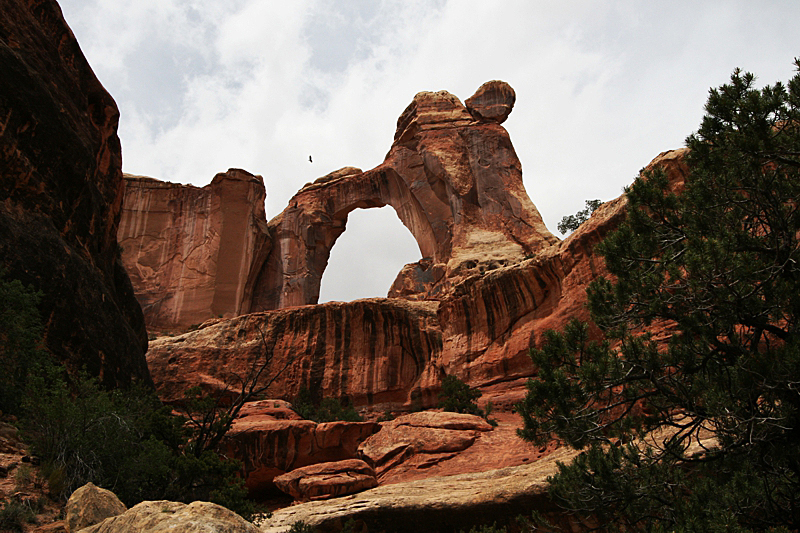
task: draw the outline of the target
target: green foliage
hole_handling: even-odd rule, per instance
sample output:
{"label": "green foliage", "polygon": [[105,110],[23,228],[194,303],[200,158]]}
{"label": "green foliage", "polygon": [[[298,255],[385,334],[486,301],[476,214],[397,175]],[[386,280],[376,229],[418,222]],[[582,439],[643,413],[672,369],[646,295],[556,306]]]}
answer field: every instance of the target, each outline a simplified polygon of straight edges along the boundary
{"label": "green foliage", "polygon": [[214,501],[248,517],[253,511],[252,503],[247,500],[243,482],[237,475],[240,465],[210,450],[195,454],[196,447],[184,427],[185,419],[171,415],[171,409],[162,405],[152,390],[137,386],[128,391],[102,389],[96,379],[80,373],[67,383],[60,367],[51,366],[31,379],[32,393],[28,397],[25,421],[26,434],[34,452],[42,458],[42,473],[54,498],[65,499],[74,490],[89,481],[113,491],[128,507],[143,500],[163,499],[188,502],[196,500]]}
{"label": "green foliage", "polygon": [[575,230],[588,219],[591,215],[603,202],[598,199],[586,200],[585,203],[586,207],[573,215],[568,215],[563,217],[557,226],[558,230],[561,234],[566,234]]}
{"label": "green foliage", "polygon": [[35,523],[36,512],[28,503],[11,500],[5,502],[0,510],[0,531],[22,533],[25,529],[25,523]]}
{"label": "green foliage", "polygon": [[471,414],[477,415],[483,417],[487,422],[493,426],[497,426],[497,421],[488,417],[493,410],[493,404],[488,402],[485,409],[481,409],[475,401],[483,394],[478,390],[472,388],[455,376],[451,375],[445,375],[442,381],[442,389],[439,395],[439,407],[446,411]]}
{"label": "green foliage", "polygon": [[41,293],[23,285],[19,280],[6,280],[4,271],[0,270],[0,365],[3,370],[0,374],[0,411],[6,413],[19,414],[21,406],[20,402],[29,376],[35,366],[45,361],[46,355],[40,344],[43,331],[38,309]]}
{"label": "green foliage", "polygon": [[446,411],[479,415],[483,414],[475,401],[481,396],[481,392],[470,387],[454,375],[445,375],[442,381],[442,389],[439,395],[439,407]]}
{"label": "green foliage", "polygon": [[[700,130],[688,138],[690,174],[681,195],[674,194],[663,171],[645,171],[628,190],[629,209],[626,221],[598,247],[616,281],[599,279],[588,288],[591,316],[604,334],[603,340],[591,341],[587,325],[572,321],[562,333],[548,332],[542,347],[531,351],[541,379],[528,382],[529,393],[518,409],[526,422],[520,436],[540,443],[555,436],[586,452],[552,479],[551,495],[589,525],[629,531],[720,531],[797,530],[800,526],[800,344],[800,241],[800,73],[787,83],[755,89],[753,75],[736,70],[729,83],[711,91]],[[655,326],[668,332],[668,341],[656,340],[645,332]],[[663,436],[642,442],[636,438],[656,428],[665,428]],[[711,435],[717,444],[697,445]]]}
{"label": "green foliage", "polygon": [[334,398],[323,398],[317,403],[313,398],[311,393],[308,388],[302,387],[298,393],[297,397],[292,403],[293,410],[299,415],[305,419],[314,421],[319,423],[337,421],[346,421],[359,422],[364,420],[346,399],[341,400]]}

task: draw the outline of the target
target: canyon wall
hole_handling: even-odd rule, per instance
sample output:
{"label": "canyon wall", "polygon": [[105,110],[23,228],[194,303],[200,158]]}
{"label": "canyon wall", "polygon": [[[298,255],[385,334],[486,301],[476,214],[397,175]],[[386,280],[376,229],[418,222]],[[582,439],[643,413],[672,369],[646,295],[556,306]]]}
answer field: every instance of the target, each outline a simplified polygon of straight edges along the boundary
{"label": "canyon wall", "polygon": [[233,317],[249,311],[253,282],[271,247],[266,225],[264,206],[266,194],[262,178],[239,169],[231,169],[224,173],[217,174],[209,185],[201,188],[164,182],[145,177],[125,175],[125,193],[118,235],[123,261],[131,278],[149,329],[156,331],[185,330],[212,317]]}
{"label": "canyon wall", "polygon": [[[336,302],[260,312],[228,320],[211,320],[195,331],[178,336],[155,339],[148,353],[148,363],[163,399],[176,402],[186,388],[197,384],[212,392],[221,393],[267,353],[274,358],[267,374],[280,374],[269,394],[274,397],[293,398],[301,387],[308,387],[316,397],[347,397],[355,404],[377,410],[435,406],[443,375],[452,374],[484,392],[483,401],[491,400],[499,409],[509,408],[524,396],[526,379],[536,374],[527,353],[531,343],[538,344],[544,331],[561,327],[572,318],[588,319],[585,288],[597,276],[607,275],[602,258],[594,254],[593,247],[625,218],[626,199],[624,195],[597,208],[592,217],[565,240],[540,250],[533,257],[483,272],[478,271],[451,285],[437,300],[419,301],[396,298],[358,300],[346,303]],[[650,165],[663,167],[677,188],[688,173],[684,160],[685,150],[661,153]]]}
{"label": "canyon wall", "polygon": [[83,369],[98,376],[107,387],[128,384],[133,377],[149,383],[149,375],[144,356],[148,343],[142,314],[121,261],[116,239],[117,227],[123,200],[123,183],[120,142],[117,133],[119,114],[115,102],[94,75],[55,0],[33,0],[26,2],[2,0],[0,4],[0,191],[0,269],[7,279],[18,279],[41,293],[39,309],[43,320],[45,346],[72,370]]}

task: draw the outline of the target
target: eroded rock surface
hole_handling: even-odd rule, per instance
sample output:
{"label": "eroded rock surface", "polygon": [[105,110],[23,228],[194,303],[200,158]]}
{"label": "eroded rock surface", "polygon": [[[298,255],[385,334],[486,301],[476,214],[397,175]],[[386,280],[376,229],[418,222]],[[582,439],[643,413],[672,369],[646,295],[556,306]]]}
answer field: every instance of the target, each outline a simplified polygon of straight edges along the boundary
{"label": "eroded rock surface", "polygon": [[160,397],[169,402],[179,401],[188,387],[198,385],[210,392],[222,392],[232,382],[234,373],[242,374],[267,351],[273,354],[272,369],[265,376],[286,368],[268,393],[277,397],[294,398],[304,385],[316,398],[348,396],[355,405],[403,404],[417,386],[431,359],[438,356],[442,344],[436,311],[437,302],[412,302],[403,300],[367,299],[346,303],[339,302],[251,314],[212,323],[197,330],[175,337],[163,337],[153,341],[146,357]]}
{"label": "eroded rock surface", "polygon": [[121,261],[116,236],[123,195],[120,142],[117,133],[119,113],[114,101],[95,76],[54,0],[0,1],[0,189],[0,270],[6,270],[6,278],[17,279],[43,293],[39,307],[45,327],[44,338],[47,348],[72,370],[83,368],[110,387],[128,384],[132,377],[149,382],[144,356],[148,344],[142,314]]}
{"label": "eroded rock surface", "polygon": [[297,501],[304,501],[325,499],[352,494],[376,487],[378,483],[374,469],[360,459],[350,459],[341,461],[321,463],[299,468],[275,478],[274,483],[284,492],[290,495]]}
{"label": "eroded rock surface", "polygon": [[474,415],[432,411],[424,411],[400,416],[391,421],[382,423],[381,430],[364,441],[358,448],[359,456],[374,467],[379,478],[383,477],[388,471],[414,456],[422,454],[429,457],[429,465],[451,458],[458,452],[463,451],[474,443],[480,432],[492,431],[492,426],[480,417]]}
{"label": "eroded rock surface", "polygon": [[350,519],[365,524],[369,531],[382,531],[393,532],[408,531],[431,532],[469,530],[477,524],[490,524],[496,520],[499,525],[512,523],[519,514],[529,515],[533,509],[547,514],[555,509],[547,496],[547,477],[557,471],[556,461],[569,462],[577,453],[572,450],[563,448],[535,463],[484,472],[432,478],[417,481],[384,485],[357,494],[329,500],[308,502],[278,510],[261,526],[264,533],[284,533],[296,522],[302,521],[322,531],[337,531]]}
{"label": "eroded rock surface", "polygon": [[267,231],[264,204],[266,194],[262,178],[240,169],[230,169],[225,173],[217,174],[209,185],[201,188],[165,182],[141,176],[125,175],[126,184],[122,215],[118,231],[123,261],[132,281],[137,298],[142,307],[148,328],[159,331],[185,330],[212,317],[233,317],[249,311],[254,281],[271,247]]}
{"label": "eroded rock surface", "polygon": [[356,458],[359,444],[380,429],[379,424],[374,422],[347,422],[343,421],[324,423],[296,419],[270,420],[263,415],[245,415],[236,419],[226,437],[225,446],[227,455],[242,461],[246,487],[253,495],[271,489],[276,477],[299,468],[320,463],[333,462]]}

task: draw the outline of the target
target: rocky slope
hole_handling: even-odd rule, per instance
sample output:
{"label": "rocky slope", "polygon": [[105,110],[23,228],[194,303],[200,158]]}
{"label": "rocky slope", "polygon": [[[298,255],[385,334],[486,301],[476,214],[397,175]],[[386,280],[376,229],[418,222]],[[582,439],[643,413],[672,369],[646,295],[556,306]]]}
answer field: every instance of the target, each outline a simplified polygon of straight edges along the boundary
{"label": "rocky slope", "polygon": [[150,381],[144,357],[147,345],[143,316],[120,258],[116,235],[123,198],[120,143],[116,132],[119,115],[115,102],[96,78],[54,0],[35,0],[24,2],[5,0],[0,1],[0,192],[0,271],[5,270],[7,278],[18,279],[42,293],[40,308],[45,327],[45,342],[49,350],[73,369],[84,367],[108,386],[125,384],[133,378]]}
{"label": "rocky slope", "polygon": [[264,203],[266,194],[262,178],[239,169],[231,169],[224,173],[217,174],[209,185],[201,188],[170,183],[139,176],[125,175],[126,186],[118,237],[122,250],[122,259],[132,280],[138,300],[142,306],[148,330],[185,330],[212,317],[234,317],[249,311],[253,281],[268,253],[271,245],[266,226]]}

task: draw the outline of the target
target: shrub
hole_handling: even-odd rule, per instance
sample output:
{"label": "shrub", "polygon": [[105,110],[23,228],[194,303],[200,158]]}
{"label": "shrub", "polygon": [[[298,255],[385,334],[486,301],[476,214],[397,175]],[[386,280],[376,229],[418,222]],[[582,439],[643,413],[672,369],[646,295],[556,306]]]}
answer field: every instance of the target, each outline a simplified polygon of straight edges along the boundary
{"label": "shrub", "polygon": [[21,533],[24,531],[26,523],[34,523],[36,513],[32,507],[25,502],[12,501],[6,501],[1,509],[0,507],[0,531],[16,532]]}
{"label": "shrub", "polygon": [[322,399],[318,402],[314,401],[308,388],[302,387],[292,404],[293,410],[299,415],[305,419],[314,421],[319,423],[337,421],[346,421],[359,422],[364,420],[346,398],[342,400],[328,397]]}
{"label": "shrub", "polygon": [[488,402],[485,409],[481,409],[475,401],[483,394],[478,390],[472,388],[455,376],[446,374],[442,381],[442,390],[439,394],[439,407],[446,411],[471,414],[477,415],[483,417],[487,422],[493,426],[497,426],[497,421],[488,417],[493,410],[492,402]]}

